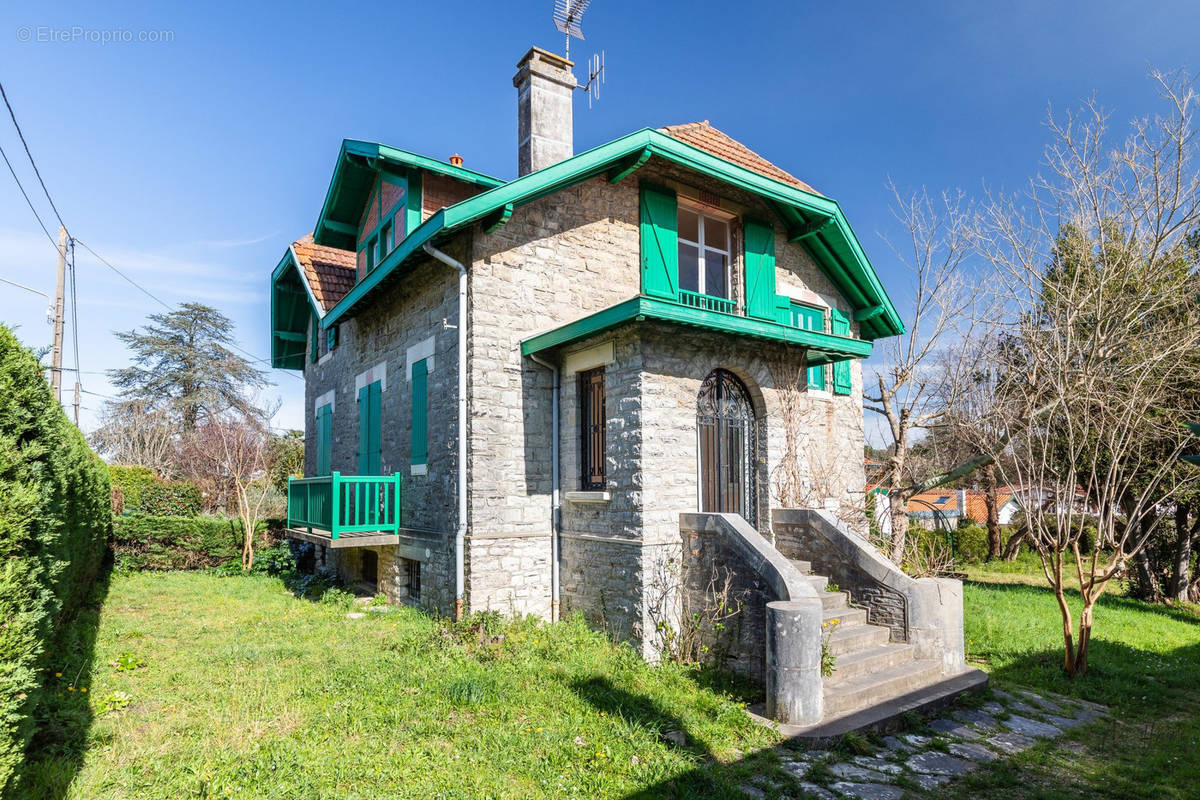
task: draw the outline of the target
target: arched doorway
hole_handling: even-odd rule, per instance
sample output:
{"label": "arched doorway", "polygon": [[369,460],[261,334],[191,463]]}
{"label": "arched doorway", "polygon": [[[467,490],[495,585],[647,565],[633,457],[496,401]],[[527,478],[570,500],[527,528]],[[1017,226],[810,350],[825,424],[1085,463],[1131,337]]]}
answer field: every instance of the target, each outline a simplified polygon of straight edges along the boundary
{"label": "arched doorway", "polygon": [[744,384],[732,373],[719,369],[709,374],[702,384],[698,397],[697,413],[700,495],[700,510],[704,512],[737,513],[755,526],[756,508],[754,468],[755,458],[755,414],[749,393]]}

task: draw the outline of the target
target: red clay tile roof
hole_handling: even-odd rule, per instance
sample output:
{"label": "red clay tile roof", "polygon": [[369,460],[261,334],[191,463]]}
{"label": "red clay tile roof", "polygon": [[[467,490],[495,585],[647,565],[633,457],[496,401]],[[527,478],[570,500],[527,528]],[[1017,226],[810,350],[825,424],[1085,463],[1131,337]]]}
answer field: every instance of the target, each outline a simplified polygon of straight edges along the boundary
{"label": "red clay tile roof", "polygon": [[350,251],[314,244],[313,235],[309,234],[291,245],[317,301],[322,307],[324,311],[328,311],[352,289],[356,282],[356,254]]}
{"label": "red clay tile roof", "polygon": [[774,179],[815,194],[820,194],[809,185],[768,161],[747,147],[711,125],[706,121],[661,127],[660,131],[687,144],[697,147],[733,163]]}
{"label": "red clay tile roof", "polygon": [[[959,492],[955,490],[940,491],[936,490],[916,495],[908,502],[906,509],[909,513],[930,512],[932,507],[946,513],[957,513]],[[987,518],[985,493],[972,491],[965,492],[966,516],[976,522],[985,523]],[[1011,492],[997,491],[997,509],[1001,508],[1014,496]]]}

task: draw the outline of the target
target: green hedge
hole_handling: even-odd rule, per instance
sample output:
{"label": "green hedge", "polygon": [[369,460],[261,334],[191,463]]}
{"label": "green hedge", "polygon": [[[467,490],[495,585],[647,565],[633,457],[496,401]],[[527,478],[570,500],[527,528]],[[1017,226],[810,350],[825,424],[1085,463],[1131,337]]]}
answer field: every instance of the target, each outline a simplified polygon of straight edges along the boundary
{"label": "green hedge", "polygon": [[[138,509],[142,502],[142,493],[145,488],[158,482],[159,478],[151,468],[143,466],[131,465],[109,465],[108,470],[114,498],[119,495],[121,499],[121,506],[131,511]],[[120,513],[121,509],[114,504],[114,512]]]}
{"label": "green hedge", "polygon": [[955,559],[960,563],[980,564],[986,561],[988,553],[988,532],[986,526],[972,523],[959,525],[953,535]]}
{"label": "green hedge", "polygon": [[141,492],[141,502],[137,509],[139,513],[152,516],[170,516],[193,517],[200,513],[203,501],[199,488],[192,483],[176,481],[167,481],[146,486]]}
{"label": "green hedge", "polygon": [[[113,519],[113,542],[117,569],[127,570],[181,570],[210,568],[232,561],[240,561],[243,529],[240,520],[216,516],[155,516],[138,514]],[[256,532],[256,547],[267,547],[277,538],[270,532],[275,528],[263,521]]]}
{"label": "green hedge", "polygon": [[69,421],[54,398],[34,354],[20,344],[10,329],[0,324],[0,627],[0,795],[10,785],[34,726],[33,722],[42,698],[45,656],[62,624],[71,617],[88,594],[101,566],[110,529],[110,490],[108,470]]}

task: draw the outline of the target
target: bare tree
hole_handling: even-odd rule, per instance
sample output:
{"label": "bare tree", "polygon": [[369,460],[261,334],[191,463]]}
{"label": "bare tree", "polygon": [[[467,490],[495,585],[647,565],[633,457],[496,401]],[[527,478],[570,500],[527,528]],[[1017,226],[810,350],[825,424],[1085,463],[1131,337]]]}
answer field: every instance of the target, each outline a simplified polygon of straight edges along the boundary
{"label": "bare tree", "polygon": [[112,463],[147,466],[159,475],[172,475],[175,471],[178,442],[177,427],[166,410],[139,399],[108,402],[100,415],[100,425],[90,436],[91,444]]}
{"label": "bare tree", "polygon": [[905,249],[893,247],[896,257],[914,276],[909,328],[903,335],[885,340],[878,348],[881,362],[873,366],[871,377],[864,377],[864,408],[885,418],[890,456],[883,480],[892,527],[888,554],[897,564],[904,560],[907,542],[907,502],[913,495],[952,479],[940,473],[936,480],[918,480],[911,470],[910,457],[913,444],[932,426],[942,420],[962,389],[979,370],[983,349],[963,345],[979,338],[992,320],[994,302],[979,289],[983,281],[972,275],[967,261],[972,251],[972,217],[962,194],[943,195],[937,202],[922,191],[905,200],[893,184],[896,216],[910,236]]}
{"label": "bare tree", "polygon": [[196,473],[216,482],[232,501],[243,528],[242,567],[247,570],[252,568],[254,560],[254,536],[257,525],[264,517],[273,493],[269,472],[273,450],[270,432],[264,419],[255,414],[248,415],[234,412],[228,412],[219,416],[211,416],[201,422],[185,441],[184,455]]}
{"label": "bare tree", "polygon": [[[1163,515],[1156,506],[1172,502],[1174,486],[1166,480],[1188,442],[1180,421],[1195,417],[1198,409],[1184,408],[1179,384],[1195,367],[1200,335],[1196,278],[1183,254],[1184,238],[1200,224],[1200,176],[1195,168],[1195,89],[1185,74],[1155,75],[1168,109],[1166,115],[1135,122],[1127,139],[1113,150],[1107,144],[1107,116],[1094,100],[1064,118],[1051,116],[1046,175],[1033,180],[1024,197],[992,197],[985,208],[979,243],[1003,286],[1013,321],[1005,342],[1005,374],[998,391],[1000,423],[1009,457],[998,463],[1008,481],[1035,489],[1045,513],[1027,512],[1028,540],[1036,550],[1061,611],[1066,673],[1077,676],[1086,672],[1095,605],[1110,582],[1155,534]],[[1081,598],[1077,632],[1066,590],[1071,563]],[[1098,527],[1098,544],[1086,558],[1080,544],[1087,524]]]}

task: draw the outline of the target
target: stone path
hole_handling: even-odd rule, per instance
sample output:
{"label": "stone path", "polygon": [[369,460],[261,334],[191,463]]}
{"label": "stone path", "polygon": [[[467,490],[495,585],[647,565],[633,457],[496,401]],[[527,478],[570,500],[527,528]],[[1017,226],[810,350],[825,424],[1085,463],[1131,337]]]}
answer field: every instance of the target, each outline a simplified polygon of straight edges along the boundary
{"label": "stone path", "polygon": [[983,764],[1018,753],[1042,740],[1056,738],[1069,729],[1107,717],[1106,708],[1081,700],[1022,690],[1013,694],[993,689],[993,699],[971,708],[961,705],[925,722],[920,732],[886,736],[869,744],[871,752],[852,756],[840,750],[792,750],[784,744],[777,749],[783,768],[799,782],[800,795],[790,786],[777,785],[764,776],[742,787],[748,797],[765,797],[765,787],[778,792],[780,796],[832,800],[851,798],[858,800],[895,800],[918,798]]}

